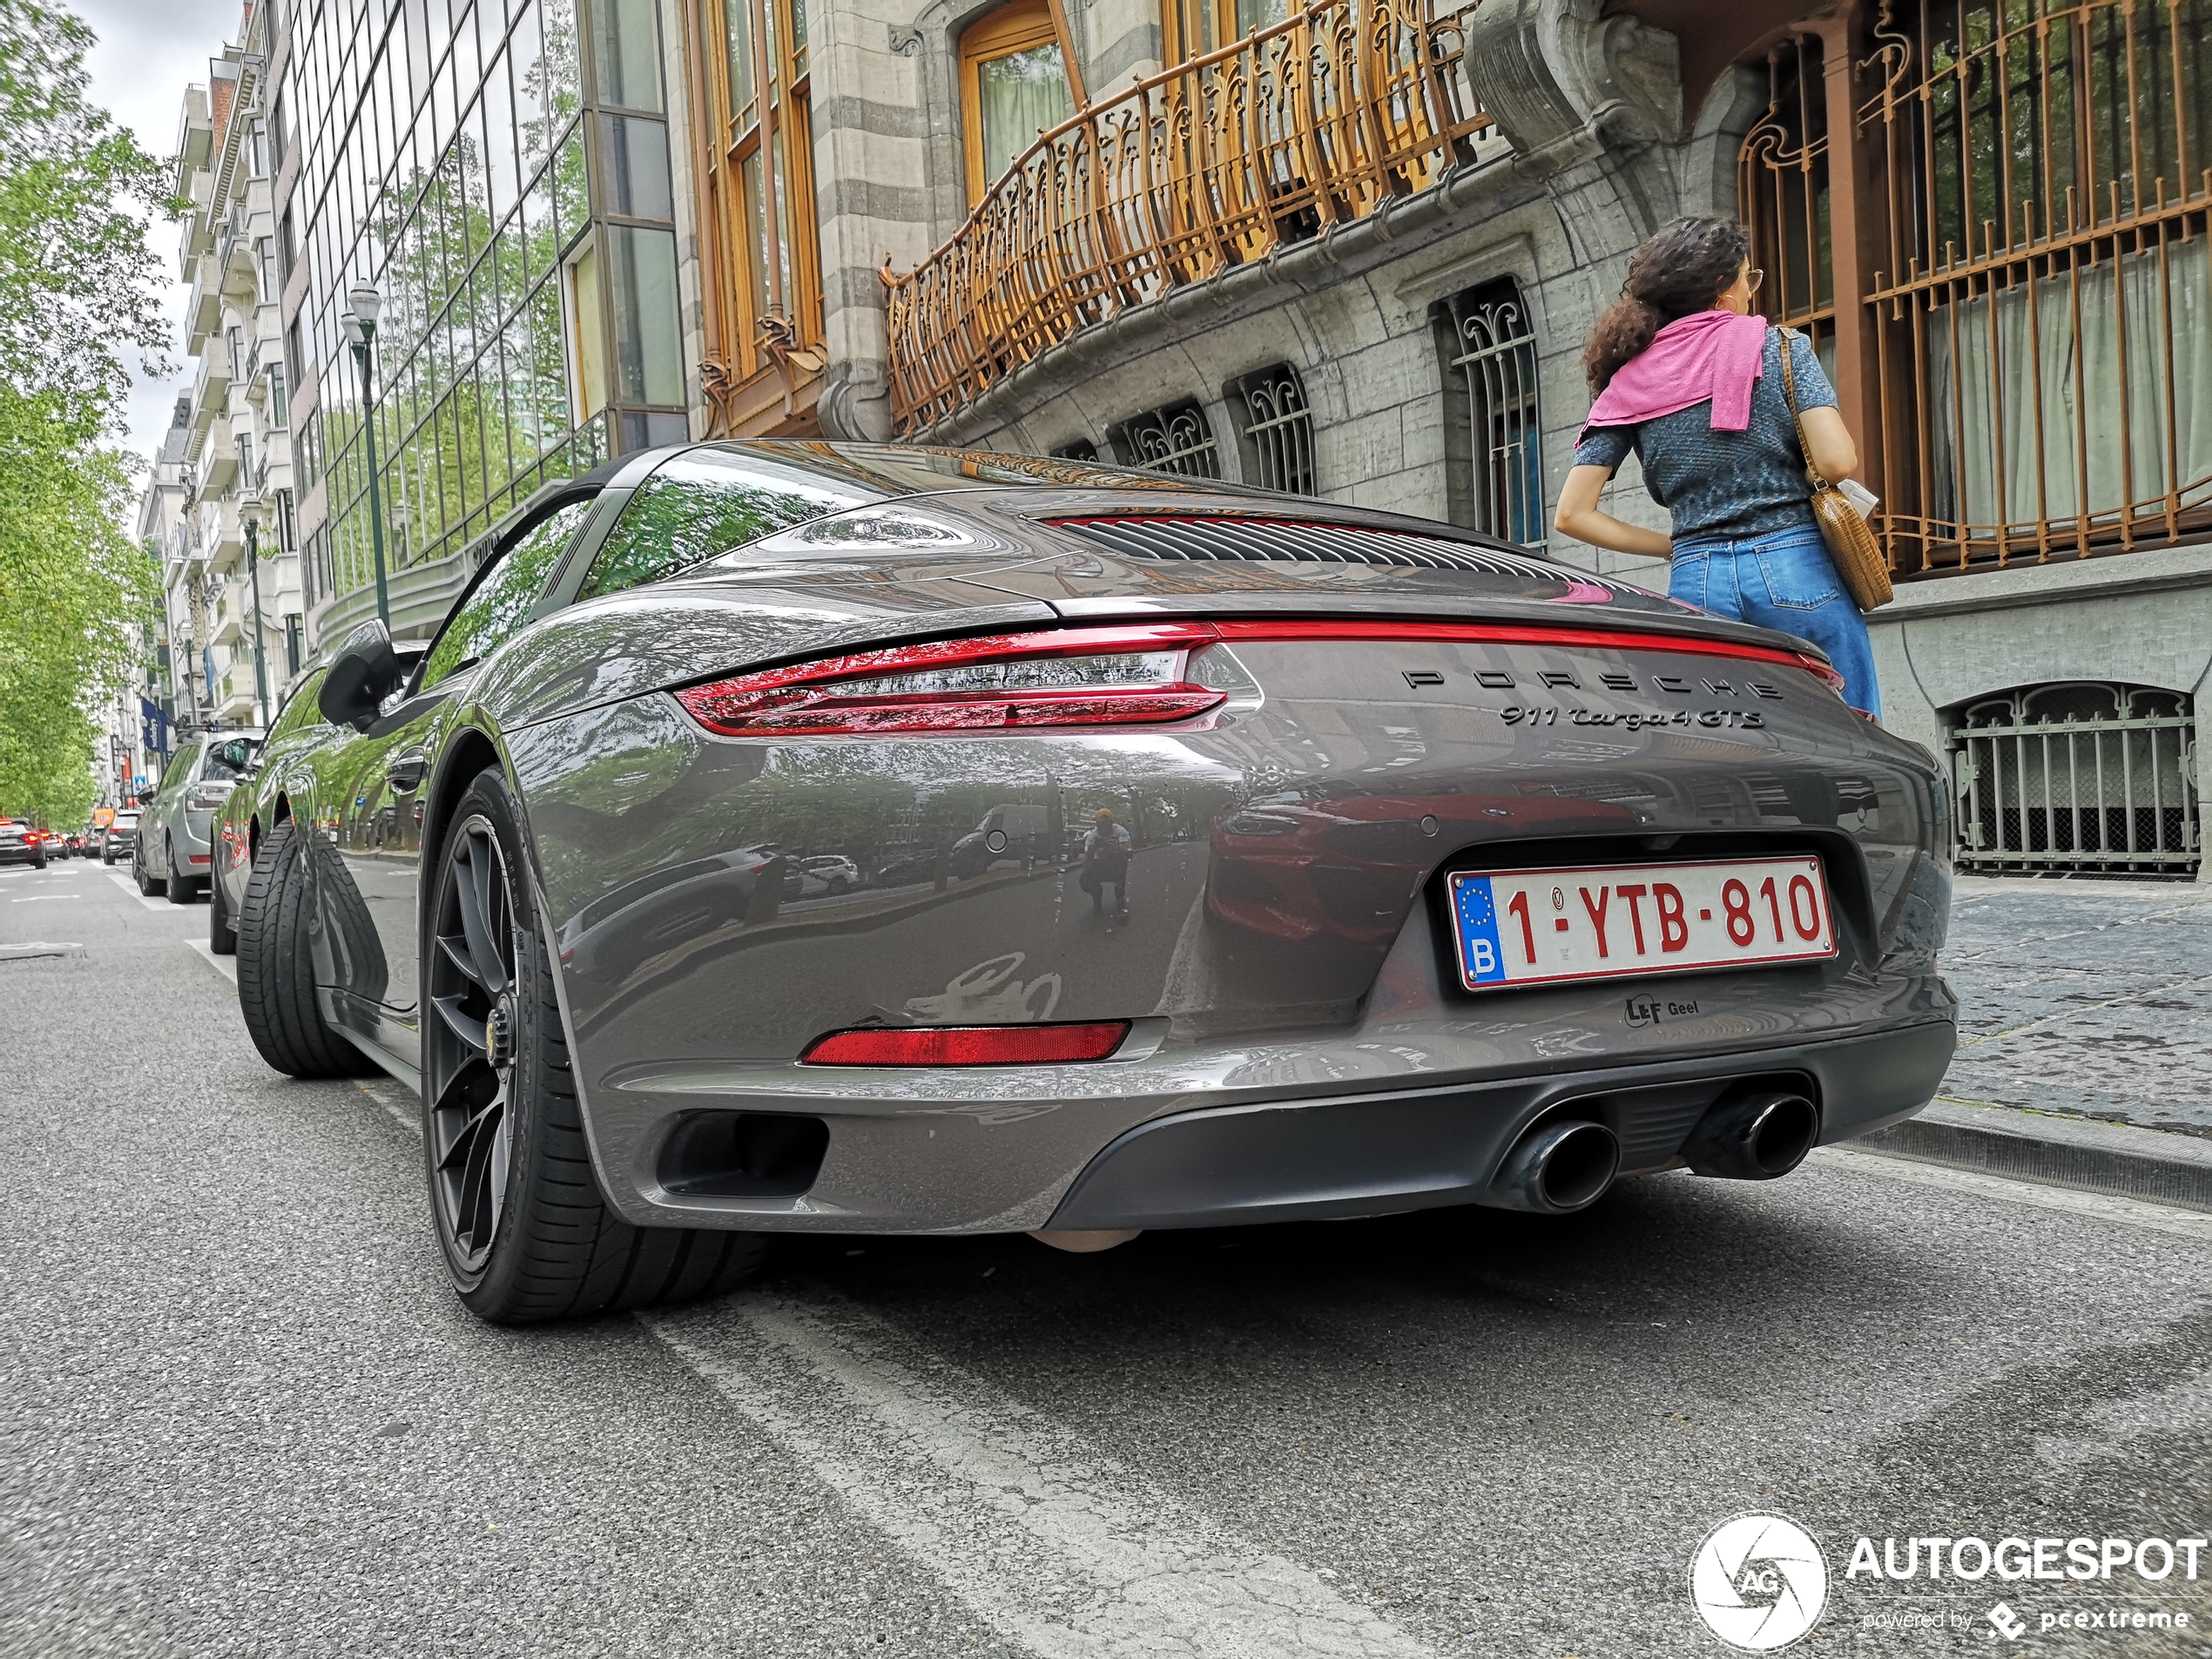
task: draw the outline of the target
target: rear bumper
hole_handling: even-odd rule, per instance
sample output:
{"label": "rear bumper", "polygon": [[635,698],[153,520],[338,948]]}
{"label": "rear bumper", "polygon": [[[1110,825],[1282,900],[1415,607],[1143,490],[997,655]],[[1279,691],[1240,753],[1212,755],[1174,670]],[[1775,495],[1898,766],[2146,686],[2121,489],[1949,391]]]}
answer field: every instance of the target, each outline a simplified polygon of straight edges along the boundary
{"label": "rear bumper", "polygon": [[[1622,1139],[1624,1170],[1666,1170],[1703,1109],[1734,1081],[1784,1074],[1818,1099],[1824,1143],[1851,1139],[1913,1115],[1935,1095],[1955,1046],[1955,1002],[1931,976],[1889,988],[1887,1015],[1832,1036],[1777,1036],[1701,1053],[1656,1049],[1634,1062],[1476,1071],[1460,1067],[1386,1069],[1412,1047],[1402,1026],[1387,1043],[1362,1032],[1319,1053],[1298,1043],[1196,1052],[1162,1043],[1166,1021],[1140,1021],[1121,1057],[1084,1065],[903,1072],[827,1067],[720,1068],[633,1073],[585,1094],[586,1123],[603,1190],[617,1211],[636,1224],[788,1231],[908,1234],[1200,1226],[1385,1213],[1474,1201],[1523,1129],[1562,1103],[1608,1123]],[[665,1177],[671,1150],[692,1127],[744,1113],[825,1128],[827,1154],[799,1192],[747,1197],[709,1195]]]}
{"label": "rear bumper", "polygon": [[1941,1020],[1865,1036],[1738,1055],[1395,1095],[1218,1109],[1159,1119],[1124,1133],[1089,1163],[1052,1216],[1050,1229],[1074,1231],[1213,1226],[1386,1213],[1475,1202],[1487,1186],[1508,1148],[1535,1119],[1557,1110],[1608,1123],[1622,1143],[1624,1171],[1675,1168],[1681,1143],[1703,1111],[1732,1081],[1780,1073],[1811,1076],[1823,1109],[1822,1143],[1853,1138],[1912,1116],[1932,1098],[1954,1052],[1955,1025]]}

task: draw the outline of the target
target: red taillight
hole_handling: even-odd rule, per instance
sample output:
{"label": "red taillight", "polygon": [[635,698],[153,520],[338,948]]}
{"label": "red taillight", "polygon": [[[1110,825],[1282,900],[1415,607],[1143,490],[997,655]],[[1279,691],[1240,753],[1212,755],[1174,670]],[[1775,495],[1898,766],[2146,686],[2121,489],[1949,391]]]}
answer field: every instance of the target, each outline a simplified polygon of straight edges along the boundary
{"label": "red taillight", "polygon": [[1846,683],[1843,675],[1824,659],[1805,652],[1791,653],[1796,663],[1817,678],[1839,698],[1845,698]]}
{"label": "red taillight", "polygon": [[1104,1060],[1119,1046],[1130,1028],[1127,1020],[1068,1024],[962,1027],[870,1028],[832,1033],[817,1039],[799,1057],[804,1064],[885,1067],[961,1067],[1055,1063]]}
{"label": "red taillight", "polygon": [[731,737],[897,733],[1169,723],[1205,713],[1225,701],[1225,692],[1184,678],[1190,653],[1217,637],[1206,624],[1165,623],[1073,629],[935,642],[867,651],[749,674],[677,692],[679,701],[706,728]]}
{"label": "red taillight", "polygon": [[773,668],[679,691],[677,698],[706,729],[731,738],[990,732],[995,730],[1169,724],[1209,712],[1226,702],[1226,692],[1188,678],[1191,657],[1213,642],[1350,641],[1507,644],[1568,649],[1671,652],[1771,664],[1809,671],[1841,695],[1843,680],[1829,664],[1806,653],[1750,643],[1621,629],[1368,619],[1258,619],[1150,623],[1081,627],[900,645]]}

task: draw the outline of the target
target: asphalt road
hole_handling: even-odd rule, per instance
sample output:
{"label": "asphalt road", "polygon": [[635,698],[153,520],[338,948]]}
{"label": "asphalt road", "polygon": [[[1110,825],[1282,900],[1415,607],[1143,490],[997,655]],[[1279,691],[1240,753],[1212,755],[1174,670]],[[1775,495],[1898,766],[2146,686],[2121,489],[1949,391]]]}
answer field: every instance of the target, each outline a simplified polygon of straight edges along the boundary
{"label": "asphalt road", "polygon": [[[1772,1185],[1648,1179],[1565,1223],[1471,1211],[1395,1220],[1150,1236],[1099,1257],[1062,1256],[1026,1240],[814,1241],[785,1249],[757,1290],[673,1313],[514,1332],[477,1325],[450,1298],[428,1232],[412,1099],[396,1086],[282,1080],[253,1056],[219,965],[199,953],[207,911],[142,901],[95,863],[0,874],[0,1655],[1721,1655],[1689,1602],[1688,1564],[1710,1529],[1746,1510],[1792,1517],[1822,1542],[1831,1577],[1824,1617],[1793,1654],[2202,1653],[2196,1634],[2041,1631],[2042,1615],[2123,1606],[2212,1619],[2212,1559],[2196,1582],[1899,1584],[1844,1573],[1858,1536],[2204,1536],[2212,1513],[2212,1218],[1833,1153]],[[2006,1642],[1984,1620],[2001,1597],[2026,1633]],[[1959,1619],[1955,1629],[1896,1629],[1912,1614]]]}

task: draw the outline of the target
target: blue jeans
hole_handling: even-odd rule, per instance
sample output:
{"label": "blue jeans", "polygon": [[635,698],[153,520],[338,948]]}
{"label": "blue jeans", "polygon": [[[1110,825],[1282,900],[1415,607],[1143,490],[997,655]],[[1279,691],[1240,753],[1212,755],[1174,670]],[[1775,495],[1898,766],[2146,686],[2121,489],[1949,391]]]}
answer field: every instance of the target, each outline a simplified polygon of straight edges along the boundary
{"label": "blue jeans", "polygon": [[1752,538],[1677,543],[1672,552],[1669,596],[1719,615],[1799,637],[1820,647],[1845,681],[1845,698],[1852,706],[1879,718],[1881,708],[1869,632],[1863,617],[1846,592],[1817,529],[1810,524]]}

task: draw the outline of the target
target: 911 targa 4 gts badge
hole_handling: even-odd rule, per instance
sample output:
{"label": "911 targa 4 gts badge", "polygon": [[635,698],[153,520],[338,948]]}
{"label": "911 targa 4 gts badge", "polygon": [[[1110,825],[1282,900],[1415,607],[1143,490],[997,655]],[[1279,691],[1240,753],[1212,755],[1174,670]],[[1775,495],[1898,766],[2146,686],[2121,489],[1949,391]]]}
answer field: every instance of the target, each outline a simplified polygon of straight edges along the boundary
{"label": "911 targa 4 gts badge", "polygon": [[1702,710],[1646,711],[1596,710],[1577,707],[1507,705],[1499,711],[1507,725],[1570,725],[1581,727],[1618,727],[1629,731],[1662,727],[1755,730],[1765,727],[1763,713],[1756,709],[1710,708]]}

